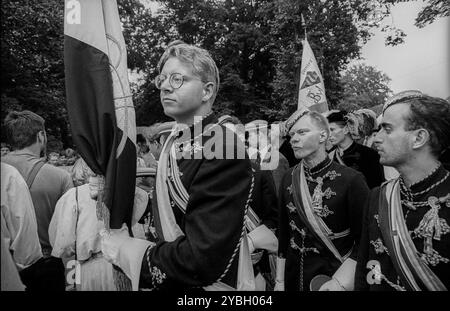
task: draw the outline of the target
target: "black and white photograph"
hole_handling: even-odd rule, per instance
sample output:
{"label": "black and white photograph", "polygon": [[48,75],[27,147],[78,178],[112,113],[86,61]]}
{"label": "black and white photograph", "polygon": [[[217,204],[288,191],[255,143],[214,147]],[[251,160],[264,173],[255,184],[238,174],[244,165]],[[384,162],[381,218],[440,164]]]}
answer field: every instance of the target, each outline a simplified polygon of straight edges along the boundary
{"label": "black and white photograph", "polygon": [[162,0],[83,0],[3,1],[1,8],[1,292],[51,292],[136,292],[178,309],[268,309],[306,297],[329,297],[325,292],[347,291],[361,292],[341,295],[346,300],[363,292],[424,291],[447,291],[450,287],[450,8],[449,0]]}

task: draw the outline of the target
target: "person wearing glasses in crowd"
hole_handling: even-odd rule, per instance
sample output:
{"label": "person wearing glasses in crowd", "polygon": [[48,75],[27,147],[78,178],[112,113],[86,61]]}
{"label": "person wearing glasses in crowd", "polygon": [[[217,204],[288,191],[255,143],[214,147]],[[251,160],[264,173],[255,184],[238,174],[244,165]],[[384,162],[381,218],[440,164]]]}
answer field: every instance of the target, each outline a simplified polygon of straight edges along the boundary
{"label": "person wearing glasses in crowd", "polygon": [[[213,59],[206,50],[177,41],[170,44],[160,59],[158,66],[159,74],[155,80],[156,87],[160,90],[161,102],[165,113],[176,121],[174,128],[166,140],[159,158],[156,182],[156,198],[153,202],[153,215],[158,238],[158,243],[130,238],[126,227],[104,235],[102,250],[106,258],[123,270],[131,279],[134,289],[140,288],[165,290],[192,288],[210,290],[254,289],[254,278],[244,223],[244,218],[252,193],[252,172],[250,160],[245,155],[245,147],[233,132],[218,122],[218,116],[211,110],[219,88],[219,72]],[[213,143],[216,152],[223,150],[223,158],[208,152],[208,146]]]}
{"label": "person wearing glasses in crowd", "polygon": [[392,290],[403,291],[416,291],[423,290],[434,291],[449,290],[450,283],[450,174],[438,160],[443,151],[450,147],[450,104],[445,100],[425,95],[418,91],[405,91],[395,95],[387,101],[384,107],[380,130],[374,140],[374,144],[380,155],[380,164],[392,166],[400,173],[399,177],[388,181],[371,191],[364,219],[356,270],[355,283],[356,290],[384,291]]}

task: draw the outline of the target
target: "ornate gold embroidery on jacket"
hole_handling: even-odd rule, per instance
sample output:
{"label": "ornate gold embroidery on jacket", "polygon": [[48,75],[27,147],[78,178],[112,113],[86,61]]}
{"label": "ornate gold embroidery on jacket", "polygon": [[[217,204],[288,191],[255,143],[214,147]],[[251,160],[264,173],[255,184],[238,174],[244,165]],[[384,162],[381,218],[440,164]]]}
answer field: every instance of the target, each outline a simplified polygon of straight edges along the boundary
{"label": "ornate gold embroidery on jacket", "polygon": [[388,250],[384,245],[380,237],[374,241],[372,239],[370,242],[374,247],[376,254],[381,254],[385,252],[389,255]]}

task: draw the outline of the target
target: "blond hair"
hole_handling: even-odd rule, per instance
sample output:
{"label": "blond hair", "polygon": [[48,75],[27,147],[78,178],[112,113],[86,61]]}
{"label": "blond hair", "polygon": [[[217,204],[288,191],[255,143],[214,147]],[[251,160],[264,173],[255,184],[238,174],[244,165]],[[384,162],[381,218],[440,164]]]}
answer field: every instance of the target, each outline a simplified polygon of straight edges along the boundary
{"label": "blond hair", "polygon": [[161,57],[158,64],[158,71],[161,72],[165,64],[169,58],[174,57],[185,63],[190,64],[194,67],[193,73],[200,78],[204,82],[214,82],[214,91],[211,99],[213,103],[219,90],[220,82],[219,71],[215,62],[208,51],[204,49],[191,45],[185,43],[179,40],[177,40],[170,43],[164,53]]}

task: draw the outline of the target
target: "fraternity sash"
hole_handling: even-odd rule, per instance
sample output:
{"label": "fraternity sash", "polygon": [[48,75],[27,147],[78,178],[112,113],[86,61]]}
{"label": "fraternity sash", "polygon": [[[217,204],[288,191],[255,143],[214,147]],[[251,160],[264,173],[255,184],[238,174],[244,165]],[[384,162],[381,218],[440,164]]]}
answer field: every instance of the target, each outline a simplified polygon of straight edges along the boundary
{"label": "fraternity sash", "polygon": [[[177,136],[178,130],[176,125],[174,129],[166,140],[161,153],[158,165],[156,180],[156,185],[157,207],[156,211],[157,219],[157,228],[161,230],[164,240],[169,242],[173,241],[177,238],[184,235],[177,223],[170,203],[171,196],[183,213],[185,213],[189,197],[188,193],[181,181],[179,177],[179,171],[176,159],[174,141]],[[206,291],[245,290],[255,290],[255,285],[253,269],[249,249],[246,230],[244,225],[239,243],[225,271],[221,276],[214,284],[204,287]],[[237,251],[239,251],[239,257],[237,283],[237,288],[233,288],[219,280],[226,274]],[[170,172],[170,181],[168,174]]]}
{"label": "fraternity sash", "polygon": [[379,205],[379,220],[381,234],[388,250],[393,264],[398,275],[408,290],[419,291],[425,290],[434,291],[447,291],[446,287],[442,282],[418,255],[418,252],[411,238],[405,221],[401,204],[399,179],[397,178],[385,183],[380,190]]}
{"label": "fraternity sash", "polygon": [[177,130],[174,129],[164,143],[160,156],[157,170],[156,179],[157,214],[158,214],[159,225],[165,241],[171,242],[180,236],[184,235],[176,222],[175,217],[171,208],[169,192],[167,188],[168,170],[169,156],[169,151],[172,146],[176,136]]}
{"label": "fraternity sash", "polygon": [[331,231],[321,218],[317,216],[313,209],[312,200],[307,183],[304,171],[303,161],[300,164],[300,173],[298,166],[294,169],[292,177],[293,189],[293,198],[298,214],[309,230],[315,237],[318,240],[322,242],[341,263],[350,255],[351,251],[349,251],[343,258],[330,238]]}

